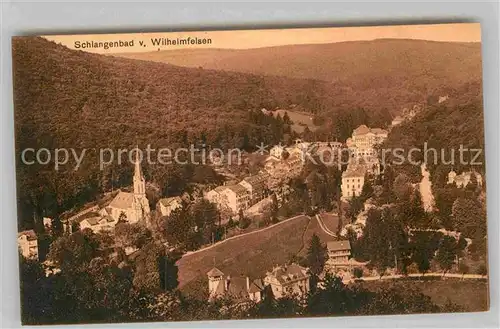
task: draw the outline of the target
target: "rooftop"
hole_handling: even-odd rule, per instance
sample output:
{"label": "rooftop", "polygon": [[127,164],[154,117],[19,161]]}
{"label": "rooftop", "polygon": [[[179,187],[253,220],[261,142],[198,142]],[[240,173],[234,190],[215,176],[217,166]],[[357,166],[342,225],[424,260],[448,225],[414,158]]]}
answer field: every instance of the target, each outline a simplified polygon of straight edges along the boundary
{"label": "rooftop", "polygon": [[37,239],[37,236],[34,230],[26,230],[18,233],[18,238],[24,235],[27,237],[27,240],[32,241]]}
{"label": "rooftop", "polygon": [[280,283],[285,283],[289,281],[300,279],[304,279],[308,277],[307,268],[302,267],[296,264],[291,264],[289,265],[279,266],[275,267],[272,271],[267,273],[268,276],[272,276],[276,278]]}
{"label": "rooftop", "polygon": [[234,185],[225,186],[229,189],[235,193],[235,194],[240,195],[248,193],[247,189],[242,186],[238,184]]}
{"label": "rooftop", "polygon": [[132,207],[134,200],[134,195],[133,193],[125,192],[120,191],[111,202],[108,207],[122,209],[127,209]]}
{"label": "rooftop", "polygon": [[225,274],[217,268],[215,267],[213,268],[208,272],[207,271],[207,276],[211,277],[215,277],[222,276]]}
{"label": "rooftop", "polygon": [[378,134],[387,134],[387,131],[383,129],[379,128],[370,128],[365,125],[362,125],[360,126],[354,130],[352,135],[364,135],[369,133]]}
{"label": "rooftop", "polygon": [[174,203],[175,202],[181,203],[182,201],[182,199],[178,196],[174,196],[176,197],[163,198],[158,201],[163,205],[163,206],[168,207]]}
{"label": "rooftop", "polygon": [[331,241],[327,242],[327,249],[330,251],[350,250],[351,250],[350,241],[348,240],[342,240],[340,241]]}

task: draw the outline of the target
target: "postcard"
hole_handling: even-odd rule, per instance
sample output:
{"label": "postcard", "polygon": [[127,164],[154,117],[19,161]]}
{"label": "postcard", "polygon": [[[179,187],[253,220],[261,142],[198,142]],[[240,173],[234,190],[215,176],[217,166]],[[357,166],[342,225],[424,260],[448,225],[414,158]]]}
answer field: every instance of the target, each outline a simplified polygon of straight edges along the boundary
{"label": "postcard", "polygon": [[111,34],[20,36],[12,38],[19,255],[22,322],[28,325],[346,316],[485,311],[489,309],[483,103],[480,24],[473,23],[448,24]]}

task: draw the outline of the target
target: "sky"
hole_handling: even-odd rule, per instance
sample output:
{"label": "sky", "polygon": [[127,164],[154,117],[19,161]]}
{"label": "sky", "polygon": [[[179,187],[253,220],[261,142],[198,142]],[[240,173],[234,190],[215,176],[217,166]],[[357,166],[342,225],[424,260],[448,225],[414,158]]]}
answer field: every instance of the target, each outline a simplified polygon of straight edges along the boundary
{"label": "sky", "polygon": [[[418,39],[423,40],[458,42],[481,42],[481,36],[480,23],[455,23],[448,24],[407,25],[358,27],[314,28],[286,29],[251,30],[223,31],[201,31],[153,33],[104,34],[82,35],[48,35],[43,37],[64,45],[71,49],[76,49],[78,42],[93,41],[93,42],[134,41],[132,46],[113,47],[106,49],[102,47],[77,49],[100,54],[108,53],[143,52],[160,50],[167,50],[192,48],[211,48],[244,49],[299,44],[316,44],[379,39],[384,38]],[[211,38],[211,44],[191,45],[173,45],[157,46],[152,44],[151,38],[167,38],[171,40],[188,37],[193,38]]]}

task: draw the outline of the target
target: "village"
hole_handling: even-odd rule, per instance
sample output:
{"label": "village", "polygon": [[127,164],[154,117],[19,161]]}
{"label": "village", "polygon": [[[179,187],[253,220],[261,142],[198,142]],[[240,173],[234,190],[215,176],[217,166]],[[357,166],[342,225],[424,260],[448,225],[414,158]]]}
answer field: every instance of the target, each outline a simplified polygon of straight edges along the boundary
{"label": "village", "polygon": [[[211,243],[199,246],[199,251],[225,242],[228,237],[236,237],[277,225],[286,220],[277,218],[277,209],[282,209],[289,199],[292,188],[289,183],[300,176],[307,165],[307,157],[325,159],[324,153],[328,154],[328,165],[341,172],[340,186],[329,186],[333,190],[340,188],[340,194],[331,202],[333,209],[328,213],[338,223],[337,227],[328,226],[321,220],[325,210],[320,210],[318,205],[309,205],[305,215],[318,221],[319,226],[329,239],[325,244],[326,258],[320,277],[328,273],[338,276],[346,283],[362,280],[382,278],[383,272],[366,268],[370,261],[358,261],[353,257],[352,234],[357,240],[363,236],[370,209],[377,208],[372,197],[364,199],[366,188],[384,175],[384,164],[380,163],[378,148],[388,137],[389,131],[381,128],[359,125],[345,143],[334,141],[309,142],[298,139],[288,146],[280,144],[272,146],[266,155],[261,150],[254,153],[264,158],[257,173],[235,180],[236,176],[232,175],[221,185],[206,190],[195,200],[184,194],[159,199],[153,208],[146,195],[147,183],[139,160],[134,161],[133,187],[128,191],[118,190],[106,203],[85,208],[62,221],[64,234],[71,234],[77,231],[89,230],[96,234],[112,235],[119,224],[142,225],[154,232],[159,218],[167,220],[190,204],[204,200],[215,207],[218,213],[218,227],[224,227],[224,233],[216,242],[212,233]],[[261,301],[267,288],[277,299],[287,295],[303,296],[309,292],[311,273],[309,268],[294,262],[273,266],[262,277],[251,279],[247,276],[221,272],[214,261],[213,267],[206,274],[209,301],[228,295],[239,300]],[[39,260],[37,235],[33,229],[18,233],[18,244],[21,255],[27,259]],[[482,176],[474,170],[458,174],[452,170],[447,174],[447,184],[463,189],[473,180],[481,187]],[[421,195],[426,211],[430,212],[435,207],[428,175],[423,165],[422,172],[424,178],[417,189]],[[403,111],[404,116],[394,117],[389,130],[414,117],[420,108]],[[353,201],[364,198],[357,212],[353,214],[352,220],[342,223],[342,212],[349,211]],[[61,270],[48,260],[43,260],[47,275],[57,273]],[[132,257],[139,252],[139,246],[129,245],[125,249],[126,256]],[[176,242],[163,239],[162,243],[168,251],[177,248]],[[460,239],[460,233],[440,229],[435,231]],[[49,233],[52,226],[52,218],[43,218],[43,225]],[[393,269],[385,278],[401,276]],[[308,184],[316,178],[312,172],[305,180]],[[347,165],[341,165],[343,153],[347,154]],[[214,168],[223,174],[225,169],[220,167]],[[470,277],[484,278],[482,274]],[[193,227],[195,232],[201,228]],[[468,246],[472,240],[467,239]],[[258,226],[250,225],[259,222]]]}

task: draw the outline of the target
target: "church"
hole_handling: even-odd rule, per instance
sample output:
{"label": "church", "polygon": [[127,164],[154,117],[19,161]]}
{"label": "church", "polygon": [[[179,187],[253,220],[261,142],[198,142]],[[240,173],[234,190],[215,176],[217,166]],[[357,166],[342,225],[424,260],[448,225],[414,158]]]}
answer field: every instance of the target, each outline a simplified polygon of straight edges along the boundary
{"label": "church", "polygon": [[133,192],[126,192],[120,191],[105,209],[108,215],[115,221],[124,220],[131,224],[143,221],[148,224],[150,217],[150,211],[149,202],[146,196],[146,192],[145,179],[141,169],[140,162],[136,156],[133,180]]}
{"label": "church", "polygon": [[81,229],[89,228],[95,232],[99,232],[105,230],[112,230],[116,224],[120,221],[126,222],[131,224],[141,222],[147,225],[150,225],[150,209],[149,202],[146,196],[146,185],[144,176],[141,169],[140,162],[136,155],[134,166],[135,166],[133,180],[133,192],[128,192],[120,191],[108,205],[97,212],[89,212],[79,224]]}

